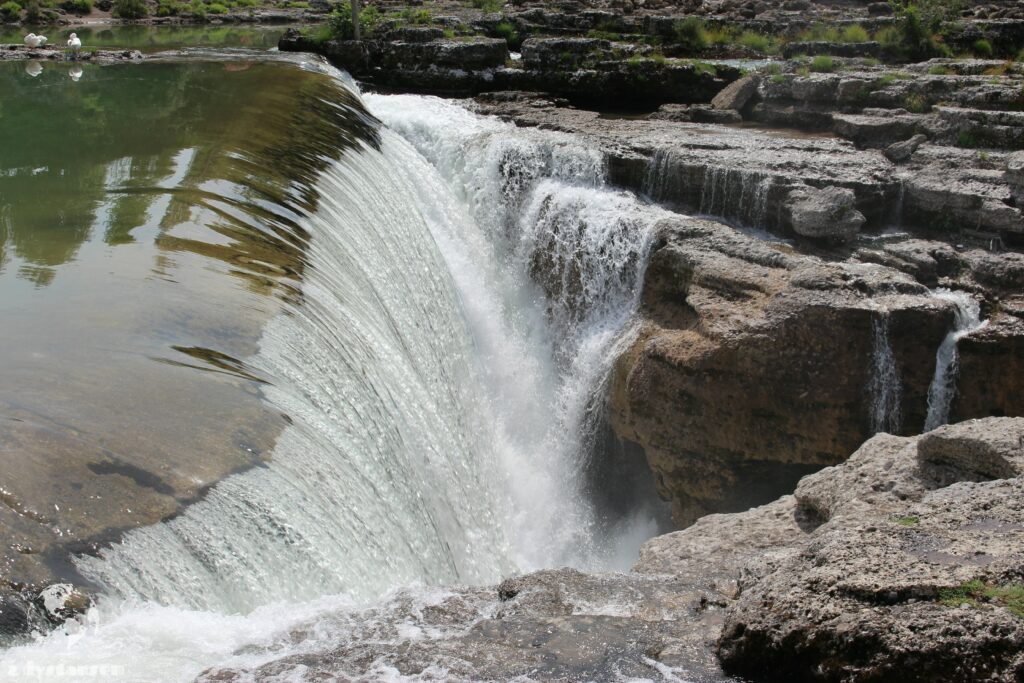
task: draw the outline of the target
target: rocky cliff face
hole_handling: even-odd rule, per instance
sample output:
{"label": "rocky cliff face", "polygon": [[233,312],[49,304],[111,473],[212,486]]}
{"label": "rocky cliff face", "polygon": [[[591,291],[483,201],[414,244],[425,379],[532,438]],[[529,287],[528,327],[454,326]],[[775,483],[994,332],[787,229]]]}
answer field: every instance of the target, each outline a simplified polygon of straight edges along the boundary
{"label": "rocky cliff face", "polygon": [[[959,229],[926,224],[931,214],[921,216],[920,238],[911,234],[856,236],[869,225],[874,231],[901,214],[899,188],[945,172],[947,179],[936,201],[957,204],[979,173],[960,149],[926,145],[903,172],[878,149],[860,149],[843,140],[664,119],[641,121],[607,117],[561,106],[545,98],[511,93],[478,97],[473,106],[524,125],[560,130],[580,136],[605,153],[612,181],[675,207],[705,213],[757,229],[744,232],[723,224],[682,217],[666,223],[645,276],[640,335],[618,363],[610,403],[611,421],[620,438],[641,445],[679,524],[688,524],[707,512],[735,511],[771,500],[812,470],[839,462],[877,430],[909,435],[923,430],[940,345],[954,325],[953,307],[930,292],[938,287],[959,290],[980,301],[985,326],[957,341],[958,367],[949,415],[954,420],[993,415],[1024,415],[1019,387],[1024,380],[1020,350],[1024,335],[1021,254],[992,250],[992,232],[975,239]],[[1008,196],[1013,182],[985,171],[986,181]],[[744,89],[740,84],[722,94],[731,103]],[[999,210],[1020,211],[1001,202]]]}
{"label": "rocky cliff face", "polygon": [[896,387],[873,386],[880,350],[877,328],[885,324],[892,354],[900,370],[898,411],[907,430],[919,430],[924,420],[928,387],[934,370],[934,353],[952,321],[951,308],[905,274],[875,266],[830,263],[740,234],[710,221],[680,219],[663,224],[662,235],[647,271],[642,305],[643,327],[633,346],[618,362],[610,403],[613,423],[619,435],[642,445],[664,496],[673,501],[676,522],[685,526],[706,513],[738,510],[773,499],[811,471],[840,461],[881,426],[873,423],[872,406]]}

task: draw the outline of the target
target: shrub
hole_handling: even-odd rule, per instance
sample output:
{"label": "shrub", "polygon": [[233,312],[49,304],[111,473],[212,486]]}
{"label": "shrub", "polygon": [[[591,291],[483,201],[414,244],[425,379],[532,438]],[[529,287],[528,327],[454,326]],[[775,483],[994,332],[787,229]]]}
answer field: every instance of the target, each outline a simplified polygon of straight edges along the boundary
{"label": "shrub", "polygon": [[956,144],[960,147],[965,148],[972,148],[980,146],[974,135],[966,131],[960,131],[957,136]]}
{"label": "shrub", "polygon": [[16,2],[11,0],[0,5],[0,15],[7,21],[14,21],[18,19],[23,8]]}
{"label": "shrub", "polygon": [[[332,37],[344,40],[354,39],[354,26],[352,20],[350,3],[345,2],[338,4],[329,16],[328,23]],[[363,38],[373,34],[381,20],[380,12],[373,5],[362,9],[359,18]]]}
{"label": "shrub", "polygon": [[431,12],[426,9],[415,9],[410,7],[403,10],[400,15],[403,21],[411,24],[418,25],[430,24],[433,18]]}
{"label": "shrub", "polygon": [[931,106],[924,97],[918,94],[910,94],[905,97],[902,104],[904,108],[913,113],[926,113],[931,110]]}
{"label": "shrub", "polygon": [[944,65],[936,65],[928,68],[928,73],[932,75],[947,75],[950,73],[950,69]]}
{"label": "shrub", "polygon": [[900,33],[900,40],[897,49],[904,57],[914,60],[921,60],[936,56],[949,56],[950,50],[942,43],[936,37],[945,22],[949,21],[959,10],[960,4],[959,0],[900,0],[890,0],[897,18],[897,27]]}
{"label": "shrub", "polygon": [[480,9],[487,13],[495,13],[500,11],[503,5],[502,0],[472,0],[473,7]]}
{"label": "shrub", "polygon": [[650,55],[650,59],[655,63],[660,64],[666,64],[667,60],[666,56],[660,52],[654,52]]}
{"label": "shrub", "polygon": [[125,19],[138,19],[144,17],[148,14],[148,10],[144,0],[114,0],[111,10],[113,16]]}
{"label": "shrub", "polygon": [[67,12],[84,15],[89,14],[92,10],[92,0],[64,0],[60,3],[59,7]]}
{"label": "shrub", "polygon": [[761,53],[768,53],[772,51],[774,46],[772,39],[765,35],[750,31],[746,31],[738,37],[737,42],[741,45]]}
{"label": "shrub", "polygon": [[226,6],[220,3],[214,3],[209,4],[206,11],[210,14],[217,15],[225,14],[228,10]]}
{"label": "shrub", "polygon": [[805,41],[813,41],[840,42],[842,37],[839,29],[825,25],[821,23],[814,23],[809,30],[804,31],[799,35],[799,39]]}
{"label": "shrub", "polygon": [[896,26],[888,26],[877,31],[873,38],[884,47],[889,48],[897,48],[901,45],[902,39],[902,33]]}
{"label": "shrub", "polygon": [[819,55],[813,59],[809,67],[810,71],[818,73],[829,73],[835,70],[835,66],[832,58],[826,55]]}
{"label": "shrub", "polygon": [[991,43],[984,39],[979,39],[973,43],[973,50],[976,55],[980,57],[991,57],[993,53],[993,49]]}
{"label": "shrub", "polygon": [[859,25],[847,25],[842,31],[840,37],[841,42],[850,43],[858,43],[867,42],[869,39],[869,35],[866,29]]}
{"label": "shrub", "polygon": [[520,41],[520,37],[514,25],[509,22],[501,22],[495,26],[494,31],[495,35],[498,37],[504,38],[511,48],[519,47]]}
{"label": "shrub", "polygon": [[673,26],[674,41],[684,50],[691,53],[696,53],[706,48],[709,43],[708,36],[704,26],[704,22],[700,18],[691,16],[675,22]]}
{"label": "shrub", "polygon": [[206,5],[199,0],[193,0],[188,9],[188,13],[197,18],[205,18],[207,14]]}

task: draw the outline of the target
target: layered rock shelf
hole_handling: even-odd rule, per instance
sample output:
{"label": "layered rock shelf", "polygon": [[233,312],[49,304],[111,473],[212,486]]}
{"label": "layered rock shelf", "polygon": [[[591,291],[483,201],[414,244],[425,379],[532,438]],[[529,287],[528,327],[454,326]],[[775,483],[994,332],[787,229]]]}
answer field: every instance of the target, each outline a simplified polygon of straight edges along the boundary
{"label": "layered rock shelf", "polygon": [[737,675],[757,680],[843,681],[852,680],[938,681],[955,680],[1016,681],[1024,672],[1024,501],[1024,419],[992,418],[943,427],[922,437],[875,436],[845,462],[801,479],[794,494],[742,513],[707,515],[688,529],[651,540],[642,548],[639,561],[629,573],[587,574],[571,570],[547,570],[511,579],[495,587],[400,593],[385,604],[359,612],[336,615],[339,623],[372,624],[305,654],[272,658],[255,669],[223,668],[204,672],[199,681],[277,680],[296,675],[330,677],[342,671],[353,678],[388,671],[407,676],[442,675],[450,680],[606,680],[612,667],[619,676],[653,678],[673,670],[695,680],[714,681]]}

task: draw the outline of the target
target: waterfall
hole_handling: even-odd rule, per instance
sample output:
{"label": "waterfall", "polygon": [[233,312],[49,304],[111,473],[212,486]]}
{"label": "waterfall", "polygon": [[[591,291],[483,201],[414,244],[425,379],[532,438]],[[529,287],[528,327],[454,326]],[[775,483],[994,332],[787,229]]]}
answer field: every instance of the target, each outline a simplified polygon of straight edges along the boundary
{"label": "waterfall", "polygon": [[[304,638],[332,638],[332,611],[375,600],[399,587],[494,582],[511,573],[567,564],[583,568],[623,568],[634,562],[639,543],[657,532],[655,503],[638,502],[632,514],[609,526],[587,494],[586,474],[612,363],[628,341],[654,227],[665,214],[605,185],[604,159],[566,135],[519,129],[431,97],[367,96],[369,108],[391,128],[381,131],[379,149],[365,146],[329,166],[316,184],[317,210],[296,220],[309,238],[302,292],[263,331],[258,354],[246,362],[270,380],[265,397],[290,418],[265,466],[226,478],[174,519],[128,532],[120,543],[74,560],[79,571],[104,591],[87,624],[69,640],[61,632],[4,653],[0,666],[23,667],[37,663],[117,664],[107,679],[192,680],[204,667],[265,648],[302,650],[292,625],[318,623]],[[134,656],[128,665],[122,655],[129,639]]]}
{"label": "waterfall", "polygon": [[664,201],[693,204],[691,208],[701,214],[735,222],[742,226],[757,229],[764,229],[768,215],[768,200],[773,181],[770,175],[737,168],[730,168],[710,165],[696,168],[701,179],[695,188],[686,188],[687,179],[697,175],[680,162],[671,150],[657,149],[649,162],[642,184],[644,193],[655,201]]}
{"label": "waterfall", "polygon": [[987,322],[980,319],[980,304],[966,293],[942,289],[934,290],[934,296],[942,300],[952,302],[955,307],[954,324],[941,343],[936,354],[936,363],[934,375],[928,391],[928,407],[924,431],[929,431],[948,423],[949,415],[956,388],[957,377],[959,368],[957,344],[961,338],[983,327]]}
{"label": "waterfall", "polygon": [[888,312],[883,312],[872,318],[873,346],[873,365],[869,388],[871,399],[871,424],[873,433],[884,432],[898,434],[901,427],[901,408],[902,388],[899,369],[892,350],[889,330],[890,322]]}
{"label": "waterfall", "polygon": [[[596,532],[599,522],[582,489],[595,406],[594,398],[610,372],[625,325],[638,304],[643,271],[656,223],[667,214],[640,202],[634,196],[606,188],[604,158],[572,137],[547,131],[522,130],[493,118],[479,117],[450,102],[435,98],[367,95],[371,110],[415,149],[400,166],[420,178],[430,173],[441,175],[437,181],[454,192],[444,206],[427,212],[445,216],[444,242],[473,245],[474,252],[457,260],[453,271],[465,294],[462,299],[483,359],[486,389],[495,405],[502,406],[497,450],[507,469],[518,473],[510,485],[515,557],[520,567],[531,568],[561,564],[592,567],[610,561],[619,566],[628,566],[641,538],[653,531],[643,513],[607,536]],[[419,199],[428,207],[444,194],[431,189]],[[548,453],[539,470],[535,453]],[[420,169],[424,158],[432,168]]]}

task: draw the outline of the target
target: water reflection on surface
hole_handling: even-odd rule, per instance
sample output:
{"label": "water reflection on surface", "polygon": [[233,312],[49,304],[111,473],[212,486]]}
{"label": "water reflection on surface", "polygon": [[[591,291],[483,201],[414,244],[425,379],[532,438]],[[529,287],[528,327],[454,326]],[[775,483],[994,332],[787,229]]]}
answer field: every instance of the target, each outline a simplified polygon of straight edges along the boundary
{"label": "water reflection on surface", "polygon": [[124,49],[135,49],[145,52],[154,52],[172,49],[203,47],[256,49],[263,50],[274,48],[285,28],[280,26],[226,25],[170,26],[123,25],[119,26],[17,27],[0,25],[0,44],[9,43],[21,44],[25,36],[30,32],[46,34],[50,46],[63,46],[74,31],[82,41],[85,48]]}
{"label": "water reflection on surface", "polygon": [[68,550],[80,550],[118,530],[167,517],[224,475],[265,459],[284,420],[261,399],[260,385],[271,380],[252,371],[245,359],[255,354],[262,324],[279,311],[282,299],[299,299],[307,235],[302,219],[317,206],[316,178],[325,165],[361,144],[375,144],[375,124],[332,78],[284,63],[203,62],[105,66],[53,64],[32,75],[22,63],[0,63],[0,378],[0,520],[12,534],[0,551],[0,569],[7,581],[45,580]]}

